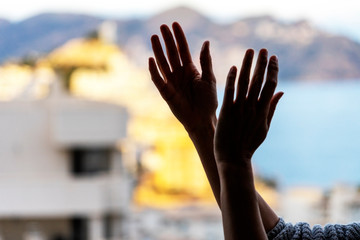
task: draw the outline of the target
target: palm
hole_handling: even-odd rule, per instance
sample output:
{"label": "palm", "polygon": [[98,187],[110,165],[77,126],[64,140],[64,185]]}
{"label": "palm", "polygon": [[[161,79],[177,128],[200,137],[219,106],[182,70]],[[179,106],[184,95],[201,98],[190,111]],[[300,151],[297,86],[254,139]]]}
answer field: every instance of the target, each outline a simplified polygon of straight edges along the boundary
{"label": "palm", "polygon": [[239,107],[234,104],[227,107],[229,108],[222,109],[217,126],[216,130],[215,145],[218,150],[222,155],[234,156],[243,156],[250,159],[252,155],[265,139],[269,128],[269,126],[266,119],[259,116],[255,116],[254,118],[249,118],[249,113],[239,111]]}
{"label": "palm", "polygon": [[[268,68],[267,65],[267,52],[265,49],[260,51],[252,80],[249,85],[250,72],[253,56],[253,51],[249,50],[245,55],[237,86],[237,93],[234,101],[235,80],[237,71],[235,67],[230,70],[226,84],[223,105],[220,113],[215,135],[215,151],[219,159],[230,160],[236,156],[246,157],[244,159],[250,159],[254,152],[261,144],[265,140],[276,105],[283,93],[274,94],[277,83],[278,65],[276,57],[270,57],[270,62]],[[262,85],[266,69],[267,69],[266,80],[263,88]]]}
{"label": "palm", "polygon": [[[179,25],[175,23],[173,27],[177,43],[177,47],[168,27],[163,25],[161,28],[167,50],[168,60],[164,54],[159,39],[156,35],[152,37],[152,44],[157,64],[154,59],[150,58],[149,67],[152,79],[163,97],[168,104],[171,110],[188,131],[195,129],[202,123],[215,117],[215,113],[217,106],[216,81],[212,72],[211,61],[209,50],[209,43],[205,41],[200,55],[201,65],[203,71],[201,75],[193,63],[191,57],[185,37],[183,32]],[[159,67],[161,74],[157,71]]]}
{"label": "palm", "polygon": [[173,85],[169,87],[170,94],[168,99],[166,99],[172,112],[185,127],[185,128],[190,130],[195,128],[201,124],[205,117],[214,116],[217,106],[217,98],[215,81],[208,82],[201,79],[201,74],[194,68],[196,67],[192,65],[184,68],[181,74],[174,74],[174,77],[181,78],[174,81],[167,81],[170,82],[182,82],[178,87]]}

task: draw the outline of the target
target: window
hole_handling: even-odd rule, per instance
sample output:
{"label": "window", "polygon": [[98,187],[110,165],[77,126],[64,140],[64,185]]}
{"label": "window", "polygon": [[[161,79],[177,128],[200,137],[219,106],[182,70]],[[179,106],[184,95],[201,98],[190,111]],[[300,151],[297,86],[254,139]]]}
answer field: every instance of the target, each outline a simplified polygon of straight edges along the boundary
{"label": "window", "polygon": [[87,240],[88,238],[88,219],[83,217],[73,217],[70,221],[71,228],[72,234],[71,239],[74,240]]}
{"label": "window", "polygon": [[102,149],[104,148],[99,149],[89,148],[90,149],[82,148],[78,148],[71,151],[71,170],[73,174],[78,176],[85,175],[93,175],[106,172],[109,172],[110,168],[110,159],[111,153],[110,149]]}

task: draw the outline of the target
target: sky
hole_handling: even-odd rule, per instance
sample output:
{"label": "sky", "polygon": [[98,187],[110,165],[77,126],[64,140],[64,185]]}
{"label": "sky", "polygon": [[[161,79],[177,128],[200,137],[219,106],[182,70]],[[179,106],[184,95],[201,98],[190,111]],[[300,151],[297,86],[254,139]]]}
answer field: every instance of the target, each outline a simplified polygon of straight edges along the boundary
{"label": "sky", "polygon": [[334,32],[348,35],[355,38],[360,41],[360,0],[304,0],[300,1],[290,0],[253,0],[249,1],[233,0],[210,1],[206,0],[129,0],[94,0],[90,1],[68,0],[30,0],[26,1],[22,0],[11,0],[2,5],[0,9],[0,18],[3,18],[14,21],[19,21],[34,15],[45,12],[63,12],[82,13],[108,17],[125,18],[134,17],[138,18],[147,17],[167,9],[178,6],[186,6],[191,7],[201,12],[219,22],[227,22],[248,16],[266,14],[274,15],[283,20],[288,21],[295,21],[301,19],[306,19],[323,28]]}

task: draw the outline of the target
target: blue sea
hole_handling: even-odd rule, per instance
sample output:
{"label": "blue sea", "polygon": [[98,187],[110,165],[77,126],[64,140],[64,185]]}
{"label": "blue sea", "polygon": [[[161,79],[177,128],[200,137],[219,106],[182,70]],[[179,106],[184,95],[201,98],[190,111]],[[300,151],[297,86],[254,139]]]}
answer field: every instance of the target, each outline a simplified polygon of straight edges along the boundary
{"label": "blue sea", "polygon": [[[267,138],[254,155],[253,161],[256,172],[268,178],[274,178],[280,187],[303,186],[316,186],[327,189],[338,183],[360,185],[360,80],[348,81],[320,82],[281,82],[277,89],[285,92],[276,110]],[[219,106],[221,106],[223,93],[222,90],[219,94]]]}

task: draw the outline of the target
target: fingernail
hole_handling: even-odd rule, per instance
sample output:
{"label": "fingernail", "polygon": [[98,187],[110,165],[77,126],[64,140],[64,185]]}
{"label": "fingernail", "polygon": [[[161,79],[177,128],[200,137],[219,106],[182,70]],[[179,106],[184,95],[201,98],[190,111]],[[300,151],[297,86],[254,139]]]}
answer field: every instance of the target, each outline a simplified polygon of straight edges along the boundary
{"label": "fingernail", "polygon": [[261,49],[259,54],[263,54],[267,55],[268,54],[268,50],[265,48],[263,48]]}
{"label": "fingernail", "polygon": [[209,48],[210,47],[210,43],[207,39],[207,41],[205,41],[206,47]]}
{"label": "fingernail", "polygon": [[210,51],[210,41],[206,41],[206,46],[208,54]]}
{"label": "fingernail", "polygon": [[205,41],[202,46],[201,51],[201,52],[205,50],[206,47],[207,49],[207,41]]}
{"label": "fingernail", "polygon": [[247,49],[246,53],[248,54],[252,54],[253,55],[254,54],[254,50],[252,49]]}
{"label": "fingernail", "polygon": [[155,40],[159,38],[159,37],[155,34],[151,36],[151,40]]}
{"label": "fingernail", "polygon": [[278,57],[275,55],[274,54],[271,58],[271,61],[278,62]]}

